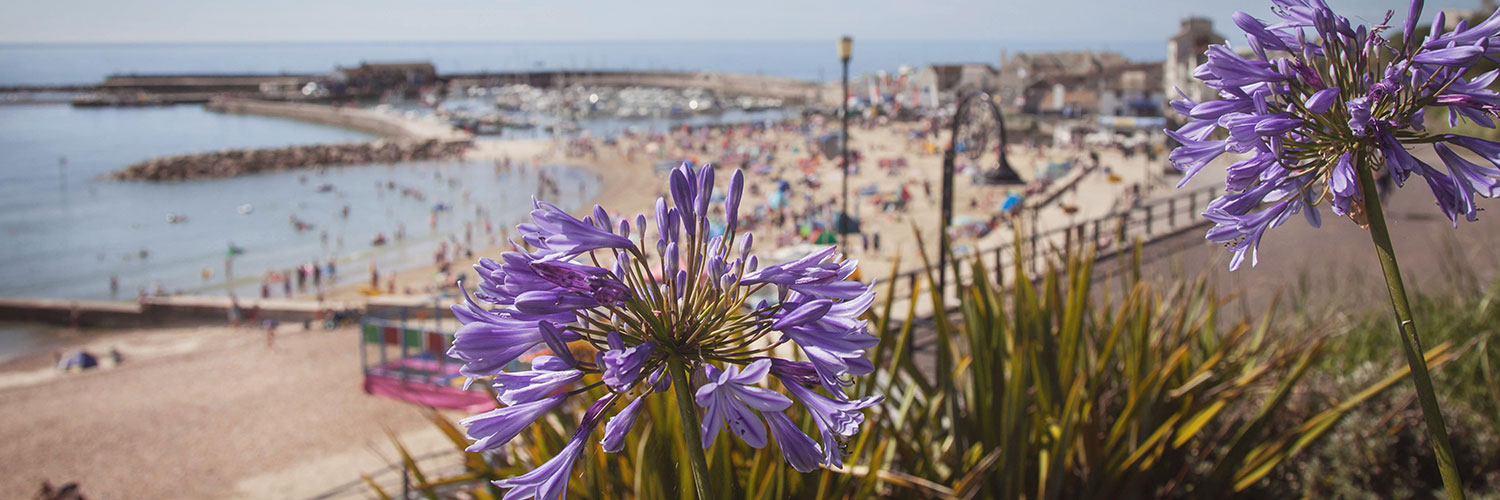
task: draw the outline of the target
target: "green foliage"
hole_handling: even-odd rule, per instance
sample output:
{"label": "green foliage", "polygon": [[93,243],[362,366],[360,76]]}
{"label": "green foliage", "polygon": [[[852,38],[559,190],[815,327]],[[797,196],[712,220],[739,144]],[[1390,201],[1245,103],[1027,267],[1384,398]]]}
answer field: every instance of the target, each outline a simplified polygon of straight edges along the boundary
{"label": "green foliage", "polygon": [[[1434,385],[1438,388],[1460,471],[1470,498],[1500,498],[1500,408],[1500,344],[1500,280],[1486,288],[1449,280],[1453,287],[1443,295],[1424,295],[1414,298],[1414,313],[1427,341],[1459,344],[1461,352],[1449,365],[1433,373]],[[1318,498],[1427,498],[1442,488],[1410,386],[1402,385],[1355,410],[1345,425],[1333,431],[1325,443],[1298,460],[1281,479],[1284,490]],[[1399,358],[1399,340],[1394,336],[1388,311],[1376,311],[1352,319],[1346,333],[1331,340],[1337,348],[1319,364],[1320,371],[1330,374],[1327,380],[1310,386],[1295,407],[1345,395]]]}
{"label": "green foliage", "polygon": [[[1204,281],[1172,283],[1159,292],[1152,284],[1132,279],[1122,300],[1096,299],[1092,257],[1073,250],[1039,276],[1029,276],[1020,258],[1011,273],[1018,279],[1008,292],[983,279],[963,291],[957,317],[950,321],[936,292],[929,294],[934,302],[939,389],[918,394],[916,415],[929,417],[898,429],[917,436],[908,442],[927,448],[902,452],[891,466],[947,484],[961,497],[1004,498],[1124,498],[1207,497],[1251,490],[1280,463],[1320,437],[1353,408],[1403,377],[1404,371],[1287,429],[1275,426],[1292,391],[1322,350],[1321,338],[1294,339],[1269,333],[1271,310],[1257,326],[1241,320],[1222,327],[1218,312],[1222,300],[1210,293]],[[1445,363],[1446,344],[1428,355],[1432,365]],[[990,276],[976,260],[970,276]],[[1128,275],[1140,276],[1137,260]]]}
{"label": "green foliage", "polygon": [[[964,287],[954,310],[933,290],[911,289],[910,300],[897,303],[897,279],[886,283],[884,297],[866,317],[882,341],[870,354],[878,371],[854,388],[855,395],[884,394],[885,402],[868,410],[861,434],[850,441],[846,468],[801,474],[786,466],[775,443],[757,451],[734,439],[720,439],[707,456],[717,498],[899,498],[1194,498],[1272,492],[1268,476],[1330,431],[1344,416],[1404,378],[1406,371],[1359,381],[1349,394],[1298,407],[1312,410],[1291,414],[1286,411],[1304,377],[1322,354],[1324,339],[1285,337],[1270,331],[1271,310],[1259,324],[1226,321],[1218,314],[1223,301],[1201,281],[1171,283],[1161,288],[1141,280],[1136,259],[1123,296],[1115,301],[1095,282],[1093,256],[1075,250],[1035,277],[1020,258],[1011,272],[1017,284],[1004,289],[983,279]],[[662,499],[691,497],[692,483],[674,399],[656,396],[649,401],[621,453],[607,455],[591,445],[574,470],[569,492],[575,497]],[[417,491],[445,496],[500,497],[488,481],[523,473],[557,454],[574,428],[582,406],[543,418],[498,454],[464,454],[462,464],[446,475],[412,469]],[[932,336],[936,353],[922,352],[938,369],[918,362],[912,339]],[[1452,345],[1443,342],[1427,354],[1435,368],[1452,359]],[[966,265],[970,276],[991,276],[980,262],[954,263],[955,276]],[[433,417],[460,449],[468,444],[450,422]],[[931,321],[917,318],[919,300],[933,304]],[[806,431],[814,429],[807,415],[792,413]]]}
{"label": "green foliage", "polygon": [[[1500,279],[1485,289],[1470,287],[1451,291],[1452,295],[1419,295],[1413,300],[1414,315],[1423,332],[1423,340],[1427,343],[1445,342],[1470,343],[1473,351],[1442,371],[1433,375],[1435,384],[1446,401],[1462,402],[1500,422],[1500,386],[1496,382],[1500,377],[1500,330]],[[1386,360],[1399,354],[1399,338],[1394,334],[1389,313],[1378,312],[1358,317],[1353,321],[1348,333],[1339,339],[1340,350],[1325,361],[1326,370],[1335,373],[1351,373],[1359,369],[1369,360]]]}

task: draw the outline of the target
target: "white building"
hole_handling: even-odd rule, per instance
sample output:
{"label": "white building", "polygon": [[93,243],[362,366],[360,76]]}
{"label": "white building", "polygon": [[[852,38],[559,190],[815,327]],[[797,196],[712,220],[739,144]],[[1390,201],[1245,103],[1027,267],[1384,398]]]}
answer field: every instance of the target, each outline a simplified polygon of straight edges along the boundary
{"label": "white building", "polygon": [[1207,60],[1205,53],[1209,45],[1225,43],[1226,39],[1213,30],[1211,19],[1199,17],[1188,17],[1181,22],[1181,30],[1169,39],[1166,59],[1163,70],[1164,93],[1168,101],[1179,98],[1178,89],[1194,101],[1214,100],[1218,98],[1217,94],[1209,87],[1191,76],[1195,69]]}
{"label": "white building", "polygon": [[1163,92],[1163,65],[1154,63],[1127,64],[1115,69],[1101,78],[1097,114],[1104,116],[1134,117],[1151,116],[1160,116],[1167,103],[1166,96]]}

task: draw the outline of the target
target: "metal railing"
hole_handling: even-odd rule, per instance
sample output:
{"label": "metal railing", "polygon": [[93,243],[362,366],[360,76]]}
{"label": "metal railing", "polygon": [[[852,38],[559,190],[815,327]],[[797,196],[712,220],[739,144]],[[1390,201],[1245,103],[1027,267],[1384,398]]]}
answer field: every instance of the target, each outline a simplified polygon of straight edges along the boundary
{"label": "metal railing", "polygon": [[[1093,243],[1100,258],[1129,248],[1137,238],[1146,243],[1208,224],[1199,214],[1220,192],[1216,185],[1177,192],[1170,196],[1145,201],[1128,209],[1040,231],[1033,228],[1000,245],[975,251],[965,249],[955,251],[954,260],[968,263],[977,257],[986,265],[994,284],[1003,287],[1008,286],[1007,275],[1013,269],[1018,253],[1029,257],[1025,262],[1033,276],[1048,262],[1079,244]],[[959,276],[947,285],[944,297],[953,297],[965,287],[973,284],[972,266],[959,266]],[[899,293],[909,295],[916,287],[920,278],[926,274],[926,269],[920,267],[898,273],[889,279],[908,281],[908,287],[897,287]]]}

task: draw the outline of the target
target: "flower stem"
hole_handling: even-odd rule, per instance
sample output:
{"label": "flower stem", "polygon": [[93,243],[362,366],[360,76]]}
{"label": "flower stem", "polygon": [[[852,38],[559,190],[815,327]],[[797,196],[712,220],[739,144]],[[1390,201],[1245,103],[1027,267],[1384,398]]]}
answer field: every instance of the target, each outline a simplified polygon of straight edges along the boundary
{"label": "flower stem", "polygon": [[1447,496],[1451,500],[1460,500],[1465,497],[1446,428],[1428,370],[1408,299],[1394,252],[1373,176],[1364,155],[1354,155],[1355,169],[1360,178],[1363,201],[1369,224],[1369,229],[1384,275],[1397,321],[1403,348],[1414,382]]}
{"label": "flower stem", "polygon": [[702,440],[698,424],[698,419],[691,386],[681,356],[675,354],[668,356],[668,367],[677,401],[683,437],[689,455],[697,497],[701,500],[711,498],[708,486],[708,467],[702,445]]}

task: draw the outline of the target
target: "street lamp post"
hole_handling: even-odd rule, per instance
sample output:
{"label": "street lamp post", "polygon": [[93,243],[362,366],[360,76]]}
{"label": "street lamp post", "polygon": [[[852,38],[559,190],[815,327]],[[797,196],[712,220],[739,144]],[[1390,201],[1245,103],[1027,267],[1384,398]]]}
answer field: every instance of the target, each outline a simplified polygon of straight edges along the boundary
{"label": "street lamp post", "polygon": [[834,223],[839,245],[843,247],[845,243],[844,236],[845,232],[844,221],[848,217],[848,199],[847,201],[849,160],[848,144],[850,139],[849,134],[849,94],[848,75],[849,63],[852,56],[852,37],[844,36],[839,40],[838,49],[839,57],[842,64],[842,76],[843,98],[841,105],[842,109],[842,129],[841,152],[842,185],[841,212],[835,219]]}

